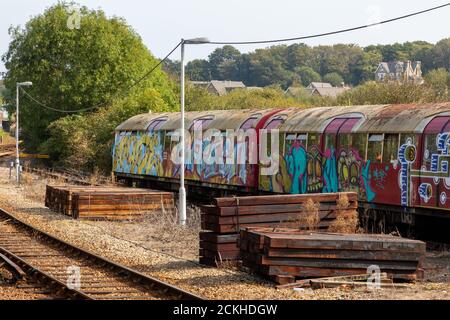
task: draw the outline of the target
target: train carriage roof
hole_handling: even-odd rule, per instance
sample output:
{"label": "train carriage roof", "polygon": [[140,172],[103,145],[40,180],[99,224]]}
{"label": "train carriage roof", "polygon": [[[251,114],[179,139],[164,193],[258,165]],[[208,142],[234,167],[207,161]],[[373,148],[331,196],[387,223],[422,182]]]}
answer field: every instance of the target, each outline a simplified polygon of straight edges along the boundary
{"label": "train carriage roof", "polygon": [[335,118],[361,118],[361,122],[354,128],[354,132],[368,132],[373,133],[396,132],[402,133],[417,132],[422,132],[425,127],[434,116],[441,115],[450,115],[450,103],[420,104],[375,105],[353,106],[322,107],[305,109],[288,109],[278,115],[285,115],[286,119],[284,123],[278,127],[281,132],[323,132],[328,124]]}
{"label": "train carriage roof", "polygon": [[[268,123],[275,118],[283,117],[286,121],[277,128],[282,132],[323,132],[329,123],[336,118],[361,118],[360,122],[354,127],[353,132],[368,132],[372,133],[397,132],[401,133],[422,132],[432,118],[439,115],[450,116],[450,102],[443,103],[380,105],[350,106],[323,107],[307,108],[303,109],[299,108],[282,109],[269,118]],[[205,118],[212,118],[203,129],[213,128],[218,130],[237,129],[247,120],[253,116],[257,115],[258,120],[276,111],[276,109],[246,109],[242,110],[219,110],[186,112],[186,130],[190,127],[195,120]],[[134,116],[117,127],[115,131],[146,131],[153,120],[162,119],[167,120],[158,129],[172,131],[180,128],[180,112],[174,113],[150,113]]]}
{"label": "train carriage roof", "polygon": [[[185,112],[185,123],[186,129],[189,129],[193,122],[199,119],[209,118],[212,120],[202,129],[210,129],[212,128],[220,130],[233,129],[238,129],[247,120],[252,117],[256,117],[258,121],[264,116],[273,112],[277,109],[244,109],[240,110],[222,110],[200,111]],[[145,131],[154,120],[160,119],[164,119],[167,121],[158,129],[168,131],[173,131],[180,128],[180,112],[175,112],[171,113],[148,113],[135,116],[127,120],[116,128],[116,131]]]}
{"label": "train carriage roof", "polygon": [[141,114],[134,116],[131,118],[120,124],[115,130],[118,131],[144,131],[148,128],[152,121],[158,119],[158,118],[170,115],[170,113],[144,113],[146,114]]}

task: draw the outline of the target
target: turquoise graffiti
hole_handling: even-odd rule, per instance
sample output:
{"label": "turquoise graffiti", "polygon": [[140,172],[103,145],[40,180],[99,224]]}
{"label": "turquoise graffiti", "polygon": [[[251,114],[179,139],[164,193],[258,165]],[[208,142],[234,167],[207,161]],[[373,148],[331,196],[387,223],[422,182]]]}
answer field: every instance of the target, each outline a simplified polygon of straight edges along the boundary
{"label": "turquoise graffiti", "polygon": [[366,200],[370,202],[373,201],[376,195],[373,191],[370,186],[370,165],[371,161],[369,159],[362,167],[361,172],[361,176],[362,184],[363,184],[366,195]]}
{"label": "turquoise graffiti", "polygon": [[326,160],[324,165],[323,172],[324,185],[323,192],[326,193],[333,193],[338,192],[339,188],[338,176],[337,171],[337,165],[335,151],[333,147],[331,147],[325,152],[324,156]]}
{"label": "turquoise graffiti", "polygon": [[292,183],[290,192],[294,194],[302,194],[307,193],[307,173],[306,175],[307,167],[307,154],[303,146],[297,141],[295,141],[286,155],[285,158],[287,165],[288,172],[292,180]]}
{"label": "turquoise graffiti", "polygon": [[384,178],[385,173],[378,170],[375,178],[371,174],[371,161],[364,162],[359,155],[357,150],[352,149],[336,151],[336,149],[332,146],[322,153],[317,145],[311,145],[307,151],[300,141],[286,141],[286,153],[280,158],[280,169],[277,175],[269,177],[260,176],[260,189],[280,193],[302,194],[311,193],[333,193],[341,191],[356,191],[365,201],[374,201],[376,194],[371,186],[371,179],[375,179],[378,184],[382,183]]}

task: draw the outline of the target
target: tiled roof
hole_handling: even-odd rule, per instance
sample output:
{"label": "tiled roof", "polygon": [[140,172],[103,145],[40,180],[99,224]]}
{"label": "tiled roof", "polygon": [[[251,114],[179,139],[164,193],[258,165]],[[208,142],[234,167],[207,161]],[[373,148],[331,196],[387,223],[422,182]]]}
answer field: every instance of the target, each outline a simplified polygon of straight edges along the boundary
{"label": "tiled roof", "polygon": [[219,95],[223,95],[227,94],[230,90],[231,89],[244,88],[247,88],[246,87],[243,82],[239,81],[223,81],[213,80],[210,82],[210,86],[213,86]]}

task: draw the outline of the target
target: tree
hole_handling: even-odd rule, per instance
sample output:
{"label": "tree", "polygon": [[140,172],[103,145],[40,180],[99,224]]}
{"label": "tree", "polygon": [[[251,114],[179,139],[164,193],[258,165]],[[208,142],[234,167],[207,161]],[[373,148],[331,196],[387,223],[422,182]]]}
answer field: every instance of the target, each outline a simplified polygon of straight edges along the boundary
{"label": "tree", "polygon": [[98,169],[100,173],[108,174],[111,170],[111,153],[114,137],[112,133],[119,124],[133,116],[139,114],[146,113],[150,110],[157,112],[175,111],[173,108],[169,110],[167,104],[162,98],[157,89],[153,88],[145,88],[127,96],[121,99],[116,99],[111,106],[102,108],[95,112],[83,115],[73,115],[62,118],[51,123],[49,127],[50,137],[42,145],[42,151],[51,156],[55,163],[77,169],[88,170],[92,171]]}
{"label": "tree", "polygon": [[217,80],[238,80],[237,78],[239,74],[239,61],[241,54],[237,49],[229,45],[225,45],[224,47],[215,49],[209,56],[209,62],[211,74],[212,79]]}
{"label": "tree", "polygon": [[379,64],[382,60],[382,55],[380,51],[376,49],[372,48],[365,48],[364,53],[363,51],[361,58],[357,62],[352,71],[352,76],[354,79],[353,84],[357,84],[362,83],[366,81],[373,80],[375,72]]}
{"label": "tree", "polygon": [[438,42],[434,47],[432,51],[433,61],[433,67],[436,68],[445,68],[445,69],[450,71],[450,38],[446,38]]}
{"label": "tree", "polygon": [[448,71],[444,68],[440,68],[431,71],[426,74],[425,79],[426,84],[430,85],[434,90],[436,90],[439,96],[443,96],[447,95],[449,90],[450,84],[450,72]]}
{"label": "tree", "polygon": [[181,67],[181,63],[179,60],[175,60],[167,59],[163,62],[163,70],[167,73],[173,78],[179,79],[180,77]]}
{"label": "tree", "polygon": [[336,87],[341,86],[343,82],[344,84],[344,80],[341,75],[335,72],[331,73],[326,74],[323,78],[323,81],[331,84]]}
{"label": "tree", "polygon": [[317,82],[321,81],[321,77],[320,74],[313,70],[312,68],[308,67],[301,67],[296,69],[296,73],[300,76],[301,81],[304,86],[308,86],[311,82]]}
{"label": "tree", "polygon": [[249,54],[249,76],[247,84],[251,86],[257,86],[264,87],[272,85],[277,85],[286,88],[291,84],[293,75],[291,72],[285,69],[283,64],[284,60],[278,56],[273,56],[269,50],[263,49],[258,49],[253,53]]}
{"label": "tree", "polygon": [[189,62],[186,66],[186,74],[188,78],[192,81],[207,81],[212,80],[208,61],[199,59],[195,59],[195,60]]}
{"label": "tree", "polygon": [[[132,91],[144,88],[155,88],[163,101],[169,106],[177,105],[177,101],[167,76],[159,69],[136,86],[136,80],[142,78],[157,62],[132,28],[121,18],[107,18],[102,11],[89,10],[85,7],[80,8],[81,24],[79,29],[68,29],[67,22],[71,13],[68,3],[61,2],[47,9],[43,14],[33,17],[22,29],[18,27],[10,28],[9,32],[12,39],[7,52],[2,58],[7,69],[6,80],[6,87],[13,90],[17,81],[32,81],[34,85],[26,90],[38,100],[48,106],[63,110],[78,110],[93,106],[109,106],[113,100],[128,95],[130,87],[134,86]],[[67,114],[46,110],[23,96],[21,104],[21,127],[27,148],[33,151],[37,149],[42,142],[49,138],[48,125]],[[13,102],[13,97],[9,96],[9,101]]]}

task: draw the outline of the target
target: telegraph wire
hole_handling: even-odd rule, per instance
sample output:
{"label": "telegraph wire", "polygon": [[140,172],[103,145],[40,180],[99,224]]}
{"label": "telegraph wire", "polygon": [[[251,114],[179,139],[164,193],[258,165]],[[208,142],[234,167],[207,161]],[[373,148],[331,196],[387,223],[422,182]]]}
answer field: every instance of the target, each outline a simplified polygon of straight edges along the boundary
{"label": "telegraph wire", "polygon": [[353,31],[367,28],[388,23],[408,18],[414,16],[426,13],[432,11],[440,9],[450,5],[450,2],[442,5],[423,10],[398,17],[366,25],[344,29],[323,33],[311,35],[297,37],[291,38],[286,38],[269,40],[251,41],[239,41],[235,42],[231,41],[230,42],[222,41],[224,42],[215,41],[207,42],[211,44],[222,45],[238,45],[259,44],[263,44],[272,43],[293,41],[298,40],[302,40],[321,37]]}

